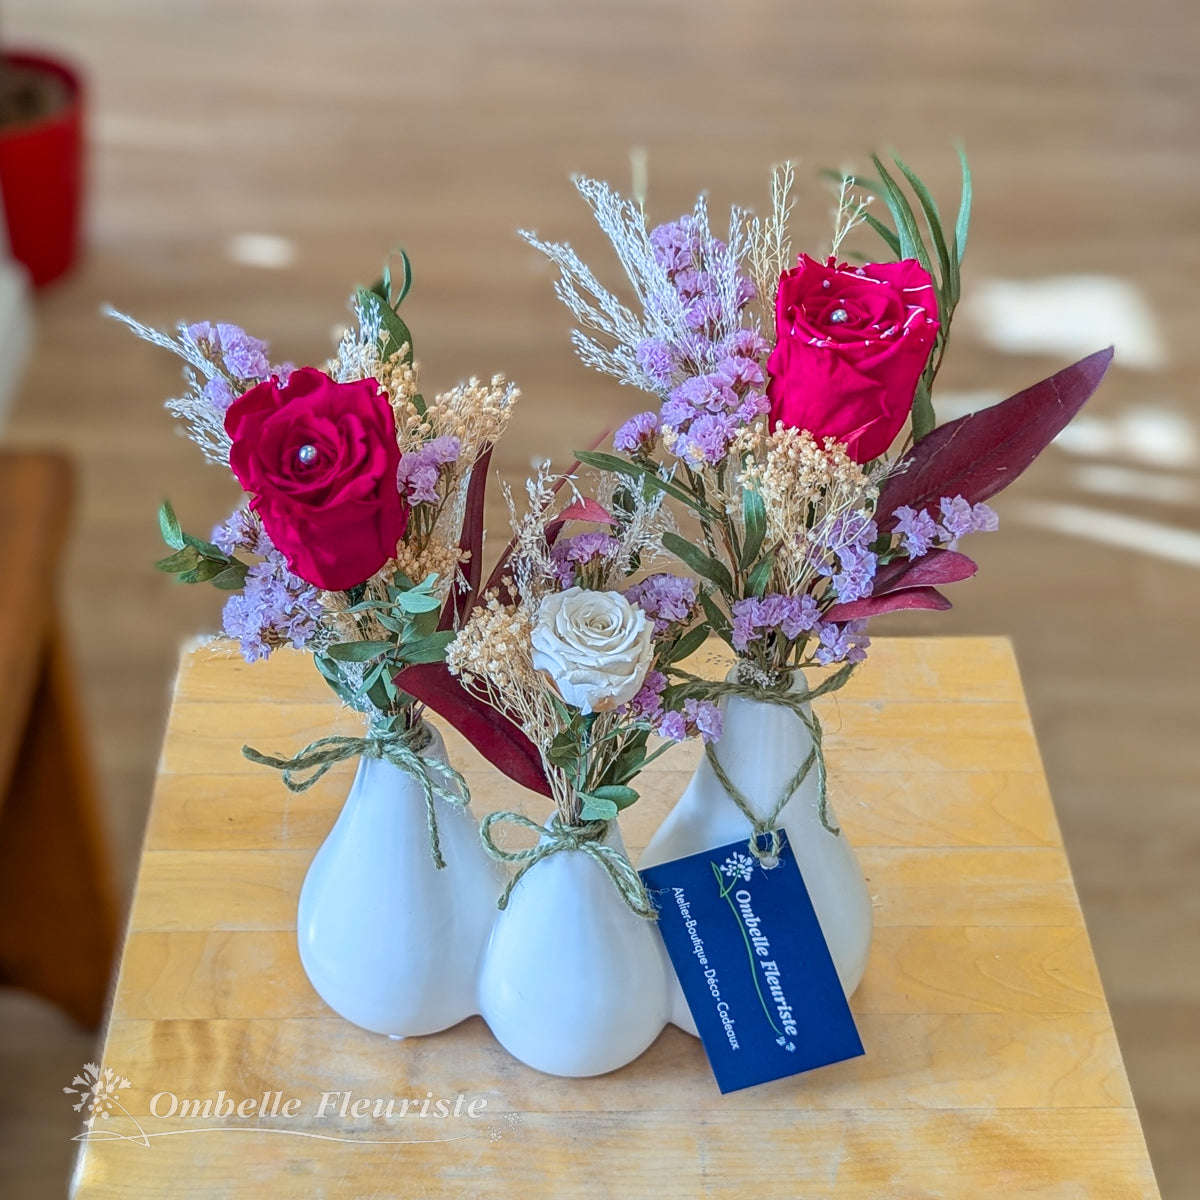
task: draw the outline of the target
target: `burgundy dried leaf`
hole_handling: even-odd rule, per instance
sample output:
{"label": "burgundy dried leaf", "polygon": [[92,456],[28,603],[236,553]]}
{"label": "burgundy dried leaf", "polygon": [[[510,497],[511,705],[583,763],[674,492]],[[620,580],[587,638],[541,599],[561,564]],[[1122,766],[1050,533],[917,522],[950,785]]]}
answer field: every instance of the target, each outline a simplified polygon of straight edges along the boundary
{"label": "burgundy dried leaf", "polygon": [[977,573],[977,564],[967,556],[956,551],[940,549],[932,549],[925,555],[915,559],[900,559],[879,568],[874,580],[872,595],[878,596],[909,588],[954,583],[970,578]]}
{"label": "burgundy dried leaf", "polygon": [[509,720],[463,688],[441,662],[408,666],[396,676],[397,686],[437,713],[473,744],[485,758],[510,779],[524,787],[548,797],[553,797],[539,753],[531,741]]}
{"label": "burgundy dried leaf", "polygon": [[1068,423],[1097,388],[1114,356],[1110,348],[1097,352],[1000,403],[937,428],[915,445],[907,458],[908,468],[888,477],[877,504],[881,531],[888,532],[895,526],[894,511],[903,505],[918,510],[934,508],[942,497],[961,495],[972,504],[984,501],[1012,483]]}
{"label": "burgundy dried leaf", "polygon": [[486,490],[492,450],[490,446],[473,465],[467,491],[460,547],[470,553],[463,570],[467,585],[465,591],[452,586],[443,609],[438,628],[442,631],[456,628],[464,622],[475,602],[482,571],[482,557]]}
{"label": "burgundy dried leaf", "polygon": [[885,613],[900,610],[945,610],[952,607],[951,602],[932,587],[912,587],[832,606],[824,615],[824,620],[840,622],[876,617]]}

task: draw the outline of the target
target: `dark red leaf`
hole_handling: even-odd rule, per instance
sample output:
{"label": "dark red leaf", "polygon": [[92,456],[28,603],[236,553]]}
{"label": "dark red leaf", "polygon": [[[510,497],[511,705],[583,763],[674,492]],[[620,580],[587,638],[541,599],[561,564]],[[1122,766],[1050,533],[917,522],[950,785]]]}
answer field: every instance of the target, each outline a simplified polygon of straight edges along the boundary
{"label": "dark red leaf", "polygon": [[467,490],[460,547],[470,553],[464,568],[467,587],[464,591],[452,585],[441,615],[438,628],[442,631],[459,627],[465,620],[475,603],[482,571],[482,560],[485,502],[492,447],[489,447],[473,466]]}
{"label": "dark red leaf", "polygon": [[890,531],[896,522],[891,514],[902,505],[918,510],[934,507],[941,498],[960,495],[973,504],[984,501],[1012,483],[1068,423],[1097,388],[1113,357],[1112,347],[1097,352],[1000,403],[937,428],[916,444],[907,457],[908,468],[888,477],[877,504],[881,531]]}
{"label": "dark red leaf", "polygon": [[397,686],[437,713],[473,744],[483,756],[505,775],[522,786],[548,797],[553,797],[539,753],[531,741],[514,724],[483,701],[465,690],[457,679],[451,675],[443,662],[408,666],[396,676]]}
{"label": "dark red leaf", "polygon": [[977,564],[966,555],[950,550],[934,549],[916,559],[900,559],[879,568],[875,577],[872,595],[879,596],[907,588],[954,583],[970,578],[977,572]]}
{"label": "dark red leaf", "polygon": [[561,512],[551,524],[563,523],[573,520],[579,520],[612,525],[616,523],[614,517],[598,502],[590,497],[582,497],[574,502]]}
{"label": "dark red leaf", "polygon": [[824,615],[825,620],[841,622],[874,617],[891,611],[919,609],[934,610],[945,610],[952,607],[951,602],[932,587],[912,587],[833,606]]}

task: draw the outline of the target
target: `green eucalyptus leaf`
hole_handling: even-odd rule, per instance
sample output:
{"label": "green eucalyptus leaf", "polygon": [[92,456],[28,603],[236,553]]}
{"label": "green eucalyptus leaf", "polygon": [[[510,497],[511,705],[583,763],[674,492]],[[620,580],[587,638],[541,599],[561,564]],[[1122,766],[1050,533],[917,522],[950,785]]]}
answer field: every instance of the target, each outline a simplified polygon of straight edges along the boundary
{"label": "green eucalyptus leaf", "polygon": [[757,558],[761,549],[766,530],[766,513],[764,501],[758,492],[750,488],[743,488],[742,497],[743,504],[744,540],[742,545],[740,566],[744,569],[749,567]]}
{"label": "green eucalyptus leaf", "polygon": [[153,564],[158,570],[169,573],[177,573],[194,569],[200,561],[200,554],[194,547],[186,546],[171,555],[157,561]]}
{"label": "green eucalyptus leaf", "polygon": [[631,806],[639,797],[639,793],[633,788],[623,784],[607,784],[592,789],[589,795],[597,799],[611,801],[619,811]]}
{"label": "green eucalyptus leaf", "polygon": [[956,150],[960,161],[962,179],[960,205],[955,227],[955,248],[957,260],[961,262],[966,249],[973,194],[972,179],[966,155],[962,146],[957,146]]}
{"label": "green eucalyptus leaf", "polygon": [[706,625],[700,624],[683,635],[669,651],[666,662],[671,663],[682,661],[687,658],[701,647],[709,636],[709,631]]}
{"label": "green eucalyptus leaf", "polygon": [[227,568],[225,563],[206,558],[201,558],[193,569],[183,573],[179,577],[181,582],[190,583],[196,583],[207,582],[219,575]]}
{"label": "green eucalyptus leaf", "polygon": [[160,530],[163,541],[169,547],[176,550],[181,550],[185,544],[181,528],[170,501],[164,500],[160,506],[158,517]]}
{"label": "green eucalyptus leaf", "polygon": [[884,198],[895,223],[899,235],[902,257],[917,259],[922,267],[931,275],[933,274],[930,256],[921,236],[917,221],[910,204],[900,187],[887,171],[879,157],[873,154],[872,160],[880,174],[884,189]]}
{"label": "green eucalyptus leaf", "polygon": [[708,592],[701,592],[700,601],[710,629],[732,647],[731,625],[728,618]]}
{"label": "green eucalyptus leaf", "polygon": [[397,598],[396,605],[405,612],[413,614],[418,614],[437,610],[441,608],[441,603],[438,598],[422,591],[415,589],[411,591],[401,593]]}
{"label": "green eucalyptus leaf", "polygon": [[581,818],[586,821],[605,821],[614,819],[618,814],[619,810],[616,804],[611,800],[596,797],[588,793],[580,792],[579,797],[581,804]]}
{"label": "green eucalyptus leaf", "polygon": [[667,531],[662,534],[661,540],[663,547],[678,558],[697,574],[713,583],[726,594],[731,594],[733,590],[733,582],[729,572],[724,564],[678,534],[671,531]]}
{"label": "green eucalyptus leaf", "polygon": [[936,419],[929,388],[926,378],[922,377],[918,384],[913,404],[911,415],[913,439],[916,443],[933,431],[936,425]]}
{"label": "green eucalyptus leaf", "polygon": [[439,662],[444,660],[446,648],[455,635],[453,630],[445,630],[414,640],[399,647],[399,657],[408,665]]}
{"label": "green eucalyptus leaf", "polygon": [[775,565],[776,555],[772,553],[762,559],[749,574],[746,581],[746,592],[748,596],[760,597],[764,594],[768,585]]}
{"label": "green eucalyptus leaf", "polygon": [[[405,362],[412,362],[413,356],[412,338],[406,324],[396,313],[389,303],[374,290],[359,288],[356,293],[357,300],[364,313],[378,316],[381,331],[380,352],[385,358],[394,353],[403,345],[407,344],[408,348],[404,358]],[[386,333],[386,340],[381,336]]]}
{"label": "green eucalyptus leaf", "polygon": [[214,575],[210,581],[217,589],[232,591],[241,589],[244,585],[248,568],[246,564],[234,559],[229,565],[224,567],[218,574]]}
{"label": "green eucalyptus leaf", "polygon": [[228,556],[212,543],[185,533],[183,533],[183,540],[186,545],[196,548],[204,558],[214,560],[226,565],[230,561]]}
{"label": "green eucalyptus leaf", "polygon": [[351,641],[332,645],[325,651],[326,657],[339,662],[366,662],[376,658],[382,654],[395,650],[395,645],[388,641]]}
{"label": "green eucalyptus leaf", "polygon": [[939,211],[935,201],[925,184],[905,162],[893,153],[894,161],[909,183],[923,210],[927,226],[939,260],[941,288],[946,292],[946,301],[943,305],[943,321],[946,308],[952,308],[958,299],[953,293],[953,271],[950,252],[944,235]]}
{"label": "green eucalyptus leaf", "polygon": [[651,486],[678,500],[698,514],[717,520],[719,516],[696,496],[672,481],[660,478],[653,467],[636,461],[624,459],[608,453],[592,451],[576,451],[575,456],[580,462],[606,472],[621,474],[631,478],[639,478]]}

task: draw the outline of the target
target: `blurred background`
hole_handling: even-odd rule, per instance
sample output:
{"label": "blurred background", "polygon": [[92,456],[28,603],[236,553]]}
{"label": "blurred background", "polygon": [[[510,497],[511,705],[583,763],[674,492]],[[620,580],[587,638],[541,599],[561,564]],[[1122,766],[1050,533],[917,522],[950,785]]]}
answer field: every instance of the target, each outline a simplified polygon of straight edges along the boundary
{"label": "blurred background", "polygon": [[[1003,533],[973,543],[979,578],[955,589],[953,612],[887,619],[877,633],[1006,634],[1014,640],[1061,824],[1156,1171],[1167,1200],[1200,1196],[1200,686],[1200,648],[1193,617],[1200,595],[1200,292],[1199,8],[1186,0],[859,0],[851,5],[782,0],[501,1],[325,0],[4,0],[0,46],[66,59],[83,76],[84,236],[77,264],[23,305],[0,287],[0,399],[5,447],[58,447],[74,461],[77,499],[59,577],[72,666],[122,903],[129,895],[180,643],[217,626],[221,594],[174,586],[148,565],[162,553],[153,513],[168,492],[187,527],[205,530],[238,502],[235,484],[175,433],[160,403],[179,386],[179,363],[99,315],[104,301],[154,326],[201,319],[231,321],[270,341],[273,361],[323,362],[352,284],[371,282],[385,253],[402,242],[414,262],[415,284],[405,306],[427,390],[501,370],[520,383],[525,398],[497,465],[515,481],[542,455],[566,464],[570,450],[639,409],[638,396],[576,363],[546,263],[515,236],[518,226],[572,242],[589,263],[614,267],[568,178],[581,171],[627,185],[631,147],[648,151],[651,217],[673,219],[705,188],[717,214],[734,202],[764,208],[768,165],[790,156],[799,164],[794,244],[825,253],[832,200],[816,177],[821,166],[865,165],[869,149],[895,147],[952,210],[958,195],[953,139],[964,140],[975,175],[976,203],[960,317],[935,398],[945,418],[991,402],[1110,342],[1117,362],[1091,406],[998,505]],[[24,992],[0,988],[0,1190],[17,1198],[61,1195],[76,1121],[60,1090],[92,1053],[94,1035]],[[36,328],[28,356],[23,312]]]}

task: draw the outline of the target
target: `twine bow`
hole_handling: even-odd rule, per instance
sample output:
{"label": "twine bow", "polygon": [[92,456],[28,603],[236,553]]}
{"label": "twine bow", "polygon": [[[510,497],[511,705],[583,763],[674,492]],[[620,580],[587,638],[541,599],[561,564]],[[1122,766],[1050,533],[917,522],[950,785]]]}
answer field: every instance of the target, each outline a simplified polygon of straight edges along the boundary
{"label": "twine bow", "polygon": [[828,805],[826,768],[822,744],[823,732],[819,717],[804,707],[815,699],[838,690],[846,684],[855,668],[855,664],[847,663],[815,687],[787,691],[788,675],[780,675],[773,686],[757,682],[725,681],[709,681],[682,671],[674,672],[686,681],[703,688],[707,696],[735,696],[772,704],[788,709],[802,722],[810,734],[811,744],[807,755],[768,814],[760,819],[746,797],[730,778],[717,756],[714,744],[706,743],[705,750],[707,759],[723,788],[752,826],[748,849],[762,864],[773,866],[782,846],[777,824],[781,812],[812,770],[816,770],[818,789],[818,815],[823,827],[834,836],[840,836],[840,828],[831,822]]}
{"label": "twine bow", "polygon": [[313,786],[331,767],[340,762],[362,757],[379,759],[390,763],[420,782],[424,796],[430,852],[435,867],[440,870],[446,865],[441,852],[435,801],[439,799],[456,807],[467,807],[470,798],[464,777],[448,764],[422,755],[432,739],[430,728],[422,722],[411,729],[396,729],[385,723],[373,726],[366,737],[332,736],[318,739],[290,758],[280,758],[264,754],[247,745],[242,748],[243,756],[252,762],[281,771],[284,784],[292,793],[301,793]]}
{"label": "twine bow", "polygon": [[[544,826],[517,812],[501,811],[492,813],[483,819],[480,832],[485,849],[494,860],[522,864],[507,885],[498,902],[501,911],[506,908],[513,890],[522,877],[538,862],[556,853],[571,850],[587,854],[604,870],[631,911],[641,917],[653,919],[657,914],[638,872],[624,853],[602,841],[608,826],[608,821],[590,821],[578,826],[563,825],[557,814],[549,826]],[[507,822],[539,834],[538,843],[526,849],[509,850],[497,845],[491,834],[492,826],[499,822]]]}

